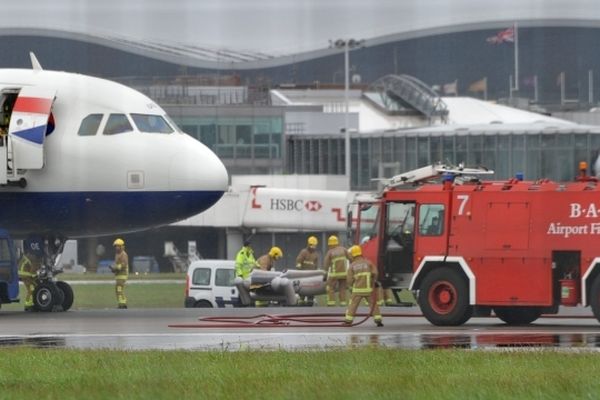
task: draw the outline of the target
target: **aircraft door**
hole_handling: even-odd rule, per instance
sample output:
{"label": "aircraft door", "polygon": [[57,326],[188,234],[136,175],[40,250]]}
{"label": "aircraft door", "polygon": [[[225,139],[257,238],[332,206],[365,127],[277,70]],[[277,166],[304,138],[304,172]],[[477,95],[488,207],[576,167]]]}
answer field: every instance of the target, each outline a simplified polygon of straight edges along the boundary
{"label": "aircraft door", "polygon": [[31,86],[33,87],[23,87],[20,91],[13,108],[10,118],[8,133],[10,143],[12,147],[12,166],[14,170],[19,169],[41,169],[44,165],[44,150],[43,146],[48,127],[52,107],[56,94],[56,90],[51,88]]}

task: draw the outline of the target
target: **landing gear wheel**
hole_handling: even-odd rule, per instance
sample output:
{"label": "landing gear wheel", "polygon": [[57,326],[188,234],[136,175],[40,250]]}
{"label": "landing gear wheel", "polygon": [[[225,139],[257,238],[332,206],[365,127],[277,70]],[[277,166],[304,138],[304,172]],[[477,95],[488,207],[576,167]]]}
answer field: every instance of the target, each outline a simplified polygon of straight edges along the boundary
{"label": "landing gear wheel", "polygon": [[473,308],[469,303],[469,297],[468,282],[456,271],[447,267],[441,267],[433,270],[425,277],[420,287],[418,298],[418,302],[423,314],[432,324],[442,326],[453,326],[460,325],[469,320],[473,312]]}
{"label": "landing gear wheel", "polygon": [[494,312],[499,319],[506,323],[510,325],[525,325],[530,323],[534,321],[539,318],[542,313],[541,309],[538,307],[495,307]]}
{"label": "landing gear wheel", "polygon": [[38,285],[35,290],[33,295],[34,307],[35,310],[44,312],[48,312],[52,311],[57,300],[62,300],[63,296],[61,291],[59,294],[59,290],[54,283],[50,282],[46,282]]}
{"label": "landing gear wheel", "polygon": [[63,281],[58,281],[57,280],[56,285],[62,292],[64,296],[63,299],[62,303],[60,304],[62,307],[62,311],[66,311],[70,309],[73,303],[74,299],[74,295],[72,287],[67,283]]}

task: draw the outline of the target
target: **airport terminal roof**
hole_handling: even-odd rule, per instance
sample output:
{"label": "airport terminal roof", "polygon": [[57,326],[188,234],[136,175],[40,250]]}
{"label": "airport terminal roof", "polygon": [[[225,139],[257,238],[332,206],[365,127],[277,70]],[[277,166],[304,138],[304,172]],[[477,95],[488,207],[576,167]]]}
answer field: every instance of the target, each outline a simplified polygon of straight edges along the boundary
{"label": "airport terminal roof", "polygon": [[600,27],[596,3],[589,0],[558,0],[534,1],[508,0],[501,2],[470,0],[436,1],[356,0],[308,0],[300,2],[293,0],[258,0],[250,2],[243,0],[177,1],[176,6],[157,0],[148,0],[141,2],[123,2],[119,0],[91,1],[59,0],[42,4],[33,0],[23,0],[3,7],[3,22],[0,26],[0,37],[11,34],[53,36],[91,41],[165,61],[179,62],[192,67],[249,69],[273,67],[340,53],[342,49],[328,48],[328,41],[343,38],[366,39],[365,46],[371,46],[401,40],[447,33],[484,29],[502,29],[516,21],[523,27],[548,26]]}
{"label": "airport terminal roof", "polygon": [[[470,97],[442,97],[443,102],[447,105],[448,113],[447,123],[443,123],[439,120],[434,121],[434,125],[426,126],[427,121],[400,115],[389,115],[376,107],[362,95],[360,90],[350,90],[349,113],[359,113],[359,129],[361,133],[377,132],[401,129],[420,129],[429,131],[452,131],[459,128],[464,129],[472,127],[480,129],[486,127],[492,130],[507,130],[507,126],[530,129],[561,129],[572,130],[577,128],[586,129],[585,126],[561,119],[548,116]],[[282,104],[293,106],[322,105],[326,111],[333,105],[341,105],[344,100],[343,90],[290,90],[280,89],[273,91],[278,97]],[[340,113],[341,108],[335,112]]]}

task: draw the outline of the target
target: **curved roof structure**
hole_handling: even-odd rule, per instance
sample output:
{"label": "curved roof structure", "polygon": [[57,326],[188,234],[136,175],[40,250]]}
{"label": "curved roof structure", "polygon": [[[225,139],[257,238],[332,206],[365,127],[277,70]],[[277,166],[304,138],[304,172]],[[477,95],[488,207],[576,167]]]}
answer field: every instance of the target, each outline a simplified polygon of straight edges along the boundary
{"label": "curved roof structure", "polygon": [[[19,36],[54,38],[72,40],[95,44],[154,59],[171,63],[204,69],[237,70],[251,70],[278,67],[343,53],[343,49],[323,46],[319,49],[290,54],[278,55],[260,51],[236,50],[235,43],[228,48],[217,46],[207,46],[186,43],[185,37],[180,41],[143,39],[137,40],[114,34],[100,34],[70,30],[47,28],[0,27],[0,37]],[[425,18],[422,24],[410,24],[414,29],[398,25],[396,33],[373,37],[364,40],[363,47],[371,47],[401,41],[461,32],[501,29],[511,25],[515,20],[491,20],[483,22],[465,22],[471,19],[457,18],[456,22],[440,25],[428,23],[429,19]],[[519,19],[519,28],[553,27],[600,28],[600,19],[581,18],[547,18]],[[324,46],[328,43],[323,41]]]}

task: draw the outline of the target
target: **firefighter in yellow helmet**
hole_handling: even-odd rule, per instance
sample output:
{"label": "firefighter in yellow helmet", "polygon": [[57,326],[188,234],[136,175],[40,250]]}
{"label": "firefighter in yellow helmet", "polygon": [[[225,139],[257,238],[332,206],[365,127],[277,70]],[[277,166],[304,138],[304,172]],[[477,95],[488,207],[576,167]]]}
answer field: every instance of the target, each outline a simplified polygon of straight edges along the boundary
{"label": "firefighter in yellow helmet", "polygon": [[347,250],[339,244],[339,240],[337,236],[333,235],[328,238],[328,250],[324,258],[324,266],[327,270],[327,306],[336,306],[335,292],[337,286],[340,305],[345,306],[347,305],[346,296],[346,289],[347,267],[348,257]]}
{"label": "firefighter in yellow helmet", "polygon": [[267,254],[263,255],[257,259],[257,263],[260,269],[265,271],[269,271],[274,267],[274,262],[280,259],[283,255],[282,251],[279,247],[275,246],[270,249],[270,250]]}
{"label": "firefighter in yellow helmet", "polygon": [[[350,303],[345,314],[345,324],[350,325],[352,324],[358,307],[363,299],[371,297],[378,274],[376,267],[373,263],[362,256],[362,250],[360,246],[354,245],[349,250],[351,261],[347,276],[347,282],[352,291]],[[383,326],[381,313],[376,300],[373,305],[373,310],[372,315],[377,326]]]}
{"label": "firefighter in yellow helmet", "polygon": [[129,269],[128,256],[124,249],[125,244],[123,240],[117,237],[113,244],[115,248],[115,260],[114,265],[110,268],[115,275],[116,283],[116,295],[119,309],[127,309],[127,300],[125,294],[125,285],[128,278]]}
{"label": "firefighter in yellow helmet", "polygon": [[[265,271],[269,271],[273,268],[275,261],[279,260],[283,255],[282,251],[279,247],[275,246],[270,249],[270,250],[267,254],[263,255],[256,260],[256,263],[260,269]],[[268,301],[256,300],[255,305],[256,307],[260,307],[268,305]]]}
{"label": "firefighter in yellow helmet", "polygon": [[[315,236],[310,236],[307,241],[307,247],[301,250],[298,255],[296,259],[296,269],[301,270],[315,270],[319,268],[319,263],[320,255],[317,250],[318,240]],[[307,296],[299,298],[298,305],[303,305],[307,304],[312,306],[314,301],[314,296]]]}

